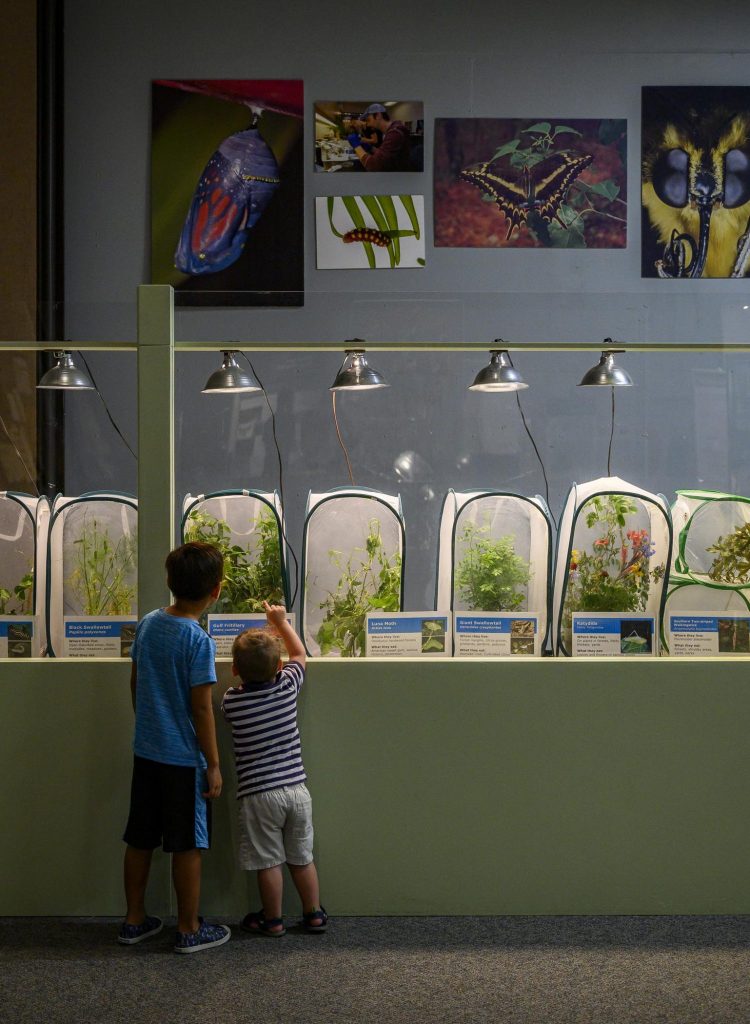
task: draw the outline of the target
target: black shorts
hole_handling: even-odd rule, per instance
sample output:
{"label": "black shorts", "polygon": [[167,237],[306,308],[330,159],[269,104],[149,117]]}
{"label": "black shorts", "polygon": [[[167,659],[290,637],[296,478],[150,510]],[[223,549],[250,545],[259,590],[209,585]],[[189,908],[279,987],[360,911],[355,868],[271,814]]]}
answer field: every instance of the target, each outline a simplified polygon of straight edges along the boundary
{"label": "black shorts", "polygon": [[134,760],[129,817],[123,839],[129,845],[139,849],[153,849],[161,845],[165,852],[182,852],[198,848],[206,849],[210,847],[211,825],[210,803],[201,795],[207,788],[205,769],[161,763],[135,756]]}

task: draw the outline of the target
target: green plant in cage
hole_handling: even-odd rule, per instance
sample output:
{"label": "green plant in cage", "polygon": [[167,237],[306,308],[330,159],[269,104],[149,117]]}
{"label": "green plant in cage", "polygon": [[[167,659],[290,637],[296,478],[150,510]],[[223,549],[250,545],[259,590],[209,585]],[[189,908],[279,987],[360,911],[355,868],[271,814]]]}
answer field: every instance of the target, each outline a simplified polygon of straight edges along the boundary
{"label": "green plant in cage", "polygon": [[221,595],[211,611],[221,614],[233,614],[263,612],[263,600],[276,604],[285,604],[278,522],[271,509],[263,509],[255,519],[251,520],[252,534],[247,547],[233,542],[231,528],[227,522],[208,513],[195,509],[189,514],[185,529],[185,540],[208,542],[218,548],[224,559],[224,578]]}
{"label": "green plant in cage", "polygon": [[364,547],[355,547],[344,563],[342,551],[329,550],[330,560],[341,572],[336,589],[329,592],[319,607],[325,610],[325,617],[315,637],[324,656],[336,650],[346,657],[362,656],[365,649],[366,616],[368,612],[378,610],[394,612],[400,610],[402,558],[398,551],[389,557],[382,540],[380,520],[373,518],[368,522],[368,534]]}
{"label": "green plant in cage", "polygon": [[572,632],[572,612],[637,612],[645,610],[652,584],[660,582],[664,578],[665,566],[660,563],[651,569],[651,559],[656,555],[647,530],[626,529],[628,517],[638,513],[636,502],[624,495],[613,494],[591,498],[584,507],[586,524],[589,529],[600,528],[589,551],[572,550],[569,566],[569,579],[563,621],[563,627],[569,639]]}
{"label": "green plant in cage", "polygon": [[73,542],[75,548],[74,567],[65,582],[77,598],[84,615],[127,615],[133,612],[136,596],[135,575],[137,556],[137,534],[121,535],[115,542],[105,526],[94,517],[84,513],[80,537]]}
{"label": "green plant in cage", "polygon": [[719,536],[713,545],[706,547],[707,552],[712,553],[715,557],[708,571],[708,577],[715,581],[735,585],[746,585],[750,579],[750,522],[740,526],[736,526],[732,533],[725,536]]}
{"label": "green plant in cage", "polygon": [[0,615],[30,614],[32,610],[32,603],[34,579],[34,573],[32,567],[11,590],[0,586]]}
{"label": "green plant in cage", "polygon": [[515,552],[514,537],[505,535],[493,540],[490,536],[490,526],[486,516],[482,525],[467,521],[461,532],[460,539],[465,548],[462,558],[455,570],[454,585],[470,611],[478,610],[490,612],[514,611],[519,609],[526,600],[525,588],[532,576],[531,564]]}

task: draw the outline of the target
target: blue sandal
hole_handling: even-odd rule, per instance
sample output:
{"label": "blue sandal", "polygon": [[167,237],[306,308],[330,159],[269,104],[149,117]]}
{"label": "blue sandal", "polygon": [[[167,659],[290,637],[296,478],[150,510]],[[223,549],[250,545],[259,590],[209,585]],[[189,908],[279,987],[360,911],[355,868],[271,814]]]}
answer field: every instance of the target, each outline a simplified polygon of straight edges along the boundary
{"label": "blue sandal", "polygon": [[[268,937],[281,937],[286,934],[286,930],[284,926],[283,918],[276,918],[266,919],[262,910],[261,911],[248,913],[241,922],[240,926],[243,931]],[[280,930],[277,926],[281,926]],[[271,930],[275,928],[279,930]]]}
{"label": "blue sandal", "polygon": [[305,931],[313,933],[321,933],[325,931],[327,926],[328,916],[324,908],[320,907],[303,914],[303,926]]}

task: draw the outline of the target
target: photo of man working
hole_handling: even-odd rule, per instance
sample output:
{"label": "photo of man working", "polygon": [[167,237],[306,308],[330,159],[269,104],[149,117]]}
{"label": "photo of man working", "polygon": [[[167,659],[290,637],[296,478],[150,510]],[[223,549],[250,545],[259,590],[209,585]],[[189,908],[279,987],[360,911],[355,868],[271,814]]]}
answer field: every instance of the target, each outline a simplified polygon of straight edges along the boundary
{"label": "photo of man working", "polygon": [[382,142],[377,146],[373,146],[370,152],[363,146],[362,133],[353,132],[348,137],[348,141],[366,171],[408,171],[412,169],[410,165],[410,132],[401,120],[391,120],[385,105],[378,103],[371,103],[359,118],[369,137],[378,132],[382,133]]}
{"label": "photo of man working", "polygon": [[416,101],[391,101],[370,103],[359,101],[320,102],[315,104],[315,170],[324,172],[339,171],[423,171],[424,120],[423,103]]}

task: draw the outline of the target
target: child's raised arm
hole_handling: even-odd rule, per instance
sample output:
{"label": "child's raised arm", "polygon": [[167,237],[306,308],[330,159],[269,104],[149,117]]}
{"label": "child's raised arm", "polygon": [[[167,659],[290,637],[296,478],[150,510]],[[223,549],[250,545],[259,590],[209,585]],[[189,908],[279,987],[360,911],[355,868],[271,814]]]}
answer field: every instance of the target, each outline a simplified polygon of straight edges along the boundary
{"label": "child's raised arm", "polygon": [[264,607],[268,623],[275,629],[285,646],[290,660],[294,660],[304,666],[306,662],[306,653],[305,648],[301,640],[286,618],[287,611],[283,605],[272,605],[264,600]]}

